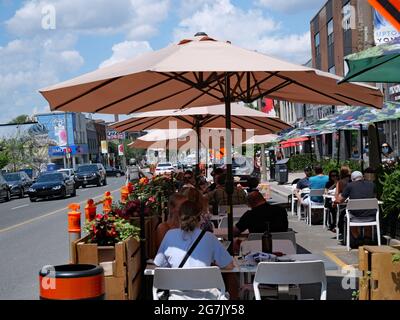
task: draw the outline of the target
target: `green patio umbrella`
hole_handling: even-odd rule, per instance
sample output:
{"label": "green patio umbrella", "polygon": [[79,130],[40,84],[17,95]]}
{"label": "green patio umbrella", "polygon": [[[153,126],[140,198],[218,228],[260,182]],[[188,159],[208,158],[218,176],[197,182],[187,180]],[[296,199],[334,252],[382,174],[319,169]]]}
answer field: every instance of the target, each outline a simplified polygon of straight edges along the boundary
{"label": "green patio umbrella", "polygon": [[349,82],[366,82],[389,83],[396,83],[400,82],[400,37],[398,37],[392,41],[385,44],[373,47],[360,52],[349,55],[345,57],[349,70],[348,74],[338,83]]}

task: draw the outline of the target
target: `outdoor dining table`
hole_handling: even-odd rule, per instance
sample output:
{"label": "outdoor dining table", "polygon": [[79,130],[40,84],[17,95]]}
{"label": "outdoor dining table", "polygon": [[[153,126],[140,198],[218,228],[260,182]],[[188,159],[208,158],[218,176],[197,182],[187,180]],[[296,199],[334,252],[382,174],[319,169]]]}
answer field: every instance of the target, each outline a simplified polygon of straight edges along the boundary
{"label": "outdoor dining table", "polygon": [[[338,270],[338,266],[328,258],[324,256],[317,254],[294,254],[292,255],[285,255],[281,257],[277,257],[277,261],[283,262],[312,261],[320,260],[324,262],[325,271]],[[251,264],[246,261],[243,257],[238,256],[234,256],[234,263],[235,267],[229,270],[227,269],[221,269],[221,273],[242,273],[255,274],[257,268],[257,264]],[[148,263],[144,271],[144,275],[149,276],[154,276],[154,271],[156,267],[154,264]]]}

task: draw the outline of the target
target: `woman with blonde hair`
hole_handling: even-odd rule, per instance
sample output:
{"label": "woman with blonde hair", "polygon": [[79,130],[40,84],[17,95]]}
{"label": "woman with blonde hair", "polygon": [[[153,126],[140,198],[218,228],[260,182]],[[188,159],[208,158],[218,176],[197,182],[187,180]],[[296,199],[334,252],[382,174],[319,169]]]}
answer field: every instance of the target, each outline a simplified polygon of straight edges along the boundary
{"label": "woman with blonde hair", "polygon": [[157,254],[154,260],[155,265],[162,267],[170,267],[175,268],[179,267],[189,249],[195,241],[199,238],[197,245],[182,267],[183,268],[212,266],[210,265],[215,264],[222,268],[231,269],[234,267],[232,257],[218,240],[214,234],[200,229],[200,214],[199,206],[191,200],[186,200],[180,207],[180,228],[169,230],[166,234],[161,244]]}
{"label": "woman with blonde hair", "polygon": [[209,207],[207,198],[203,196],[202,192],[194,188],[188,187],[182,190],[181,194],[185,196],[188,200],[192,201],[197,204],[199,208],[201,221],[200,222],[200,229],[208,231],[213,232],[213,224],[210,219],[211,219],[211,216],[209,212]]}

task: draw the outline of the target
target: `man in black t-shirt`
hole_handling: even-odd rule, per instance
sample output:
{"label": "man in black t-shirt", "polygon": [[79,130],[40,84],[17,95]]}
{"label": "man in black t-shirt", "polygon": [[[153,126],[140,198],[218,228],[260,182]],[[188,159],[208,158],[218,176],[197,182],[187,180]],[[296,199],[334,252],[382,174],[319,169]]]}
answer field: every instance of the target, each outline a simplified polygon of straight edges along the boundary
{"label": "man in black t-shirt", "polygon": [[260,192],[254,191],[249,194],[247,200],[248,204],[251,209],[243,214],[243,215],[234,227],[233,233],[236,237],[246,230],[249,230],[249,233],[262,233],[266,231],[267,227],[267,223],[269,223],[270,232],[286,232],[288,228],[288,219],[286,210],[281,207],[268,204]]}

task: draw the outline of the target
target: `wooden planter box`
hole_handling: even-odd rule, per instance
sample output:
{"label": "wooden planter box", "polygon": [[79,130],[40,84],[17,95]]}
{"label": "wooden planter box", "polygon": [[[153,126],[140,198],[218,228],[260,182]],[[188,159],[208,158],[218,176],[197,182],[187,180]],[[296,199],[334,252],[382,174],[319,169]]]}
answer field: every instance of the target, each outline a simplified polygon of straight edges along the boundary
{"label": "wooden planter box", "polygon": [[359,248],[359,269],[362,274],[359,281],[360,294],[359,295],[359,300],[400,300],[400,263],[396,263],[392,262],[392,255],[400,252],[397,248],[388,246],[365,246]]}
{"label": "wooden planter box", "polygon": [[73,263],[78,264],[89,264],[100,265],[104,268],[105,274],[105,300],[133,300],[138,298],[140,291],[142,278],[141,269],[141,261],[140,246],[139,242],[132,238],[126,240],[118,243],[114,246],[99,246],[96,244],[87,243],[88,236],[79,239],[72,243]]}
{"label": "wooden planter box", "polygon": [[[159,221],[159,216],[156,215],[154,216],[145,217],[145,237],[146,257],[149,258],[154,258],[156,254],[158,249],[156,246],[156,229],[158,225]],[[132,219],[134,224],[139,227],[140,227],[140,218],[136,217]]]}

